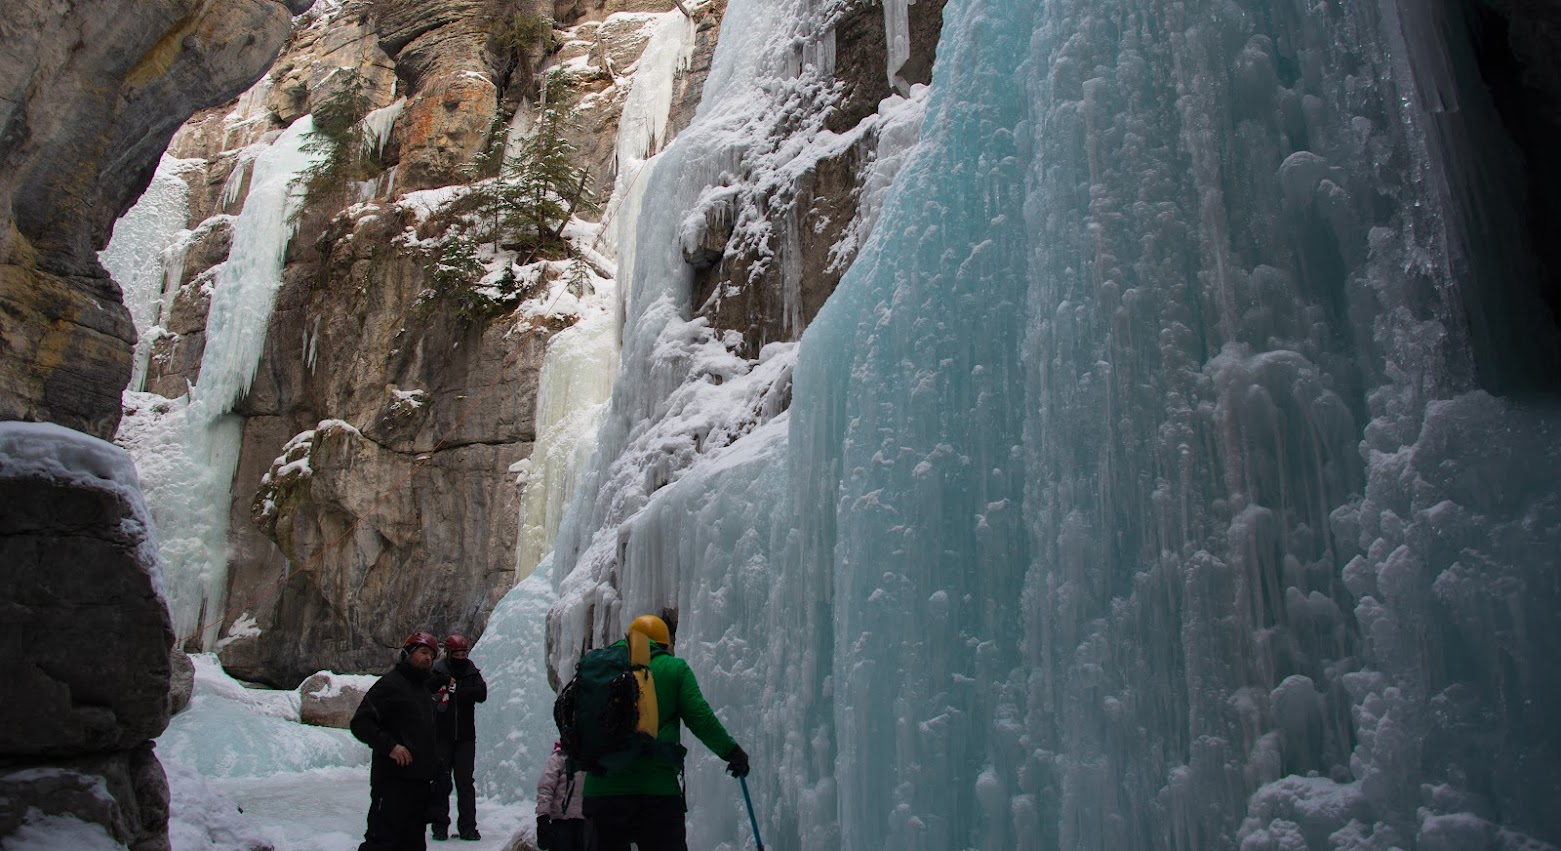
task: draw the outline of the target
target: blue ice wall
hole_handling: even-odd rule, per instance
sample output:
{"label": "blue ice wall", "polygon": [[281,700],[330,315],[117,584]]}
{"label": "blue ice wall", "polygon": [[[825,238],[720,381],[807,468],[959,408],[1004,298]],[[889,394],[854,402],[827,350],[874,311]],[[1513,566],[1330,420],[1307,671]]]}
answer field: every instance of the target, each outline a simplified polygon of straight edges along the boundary
{"label": "blue ice wall", "polygon": [[[802,490],[802,529],[814,535],[804,559],[829,566],[821,580],[832,585],[832,664],[840,847],[926,849],[1015,847],[1009,797],[1023,795],[1013,781],[1023,764],[1024,680],[1011,676],[1025,661],[1021,599],[1030,547],[1024,522],[1026,374],[1021,356],[1030,278],[1025,173],[1028,150],[1025,78],[1014,71],[1026,63],[1035,12],[1026,4],[974,4],[947,8],[945,45],[953,54],[938,65],[919,152],[898,176],[873,238],[803,338],[792,407],[793,469]],[[1034,810],[1028,798],[1011,806]]]}
{"label": "blue ice wall", "polygon": [[[569,664],[583,642],[610,638],[641,610],[678,610],[678,644],[721,717],[755,757],[754,792],[767,847],[876,849],[1551,848],[1561,843],[1558,673],[1551,650],[1561,642],[1561,475],[1555,407],[1544,400],[1493,396],[1465,328],[1482,301],[1448,174],[1459,160],[1425,128],[1446,111],[1453,64],[1425,5],[1377,3],[950,0],[919,148],[897,178],[869,242],[799,346],[751,369],[719,360],[683,298],[685,277],[663,214],[645,226],[611,434],[554,553],[561,593],[548,618],[555,664]],[[827,29],[827,4],[732,2],[744,62],[717,48],[717,97],[658,164],[659,204],[688,209],[719,168],[744,161],[731,133],[743,110],[776,110],[791,85],[768,59]],[[697,744],[689,762],[690,840],[694,847],[751,847],[739,796]],[[748,405],[762,376],[793,391],[789,413],[734,405],[755,429],[734,441],[708,398],[723,391]]]}

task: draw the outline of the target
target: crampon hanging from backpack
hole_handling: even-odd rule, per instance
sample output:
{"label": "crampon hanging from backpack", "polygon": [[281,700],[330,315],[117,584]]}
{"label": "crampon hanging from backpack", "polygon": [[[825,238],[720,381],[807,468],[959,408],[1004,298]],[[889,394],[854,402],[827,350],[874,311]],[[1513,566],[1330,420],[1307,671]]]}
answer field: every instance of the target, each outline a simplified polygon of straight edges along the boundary
{"label": "crampon hanging from backpack", "polygon": [[659,710],[649,664],[651,657],[668,653],[665,649],[650,642],[642,633],[629,634],[629,647],[617,645],[589,652],[577,663],[575,675],[555,699],[554,714],[569,772],[581,770],[601,777],[627,769],[636,759],[646,755],[681,767],[686,749],[677,743],[657,741]]}

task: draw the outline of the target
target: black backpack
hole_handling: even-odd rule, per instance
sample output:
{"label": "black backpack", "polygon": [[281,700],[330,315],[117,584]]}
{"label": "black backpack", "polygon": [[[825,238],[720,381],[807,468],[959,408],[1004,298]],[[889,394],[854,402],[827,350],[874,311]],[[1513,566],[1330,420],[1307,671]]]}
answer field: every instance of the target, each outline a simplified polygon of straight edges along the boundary
{"label": "black backpack", "polygon": [[[567,758],[566,770],[570,772],[581,770],[600,777],[622,771],[642,755],[648,755],[681,766],[686,749],[676,743],[663,743],[638,729],[639,686],[626,646],[613,646],[588,652],[578,661],[573,679],[560,691],[554,705],[554,719],[559,731],[561,747]],[[652,651],[653,656],[666,653],[656,646]]]}

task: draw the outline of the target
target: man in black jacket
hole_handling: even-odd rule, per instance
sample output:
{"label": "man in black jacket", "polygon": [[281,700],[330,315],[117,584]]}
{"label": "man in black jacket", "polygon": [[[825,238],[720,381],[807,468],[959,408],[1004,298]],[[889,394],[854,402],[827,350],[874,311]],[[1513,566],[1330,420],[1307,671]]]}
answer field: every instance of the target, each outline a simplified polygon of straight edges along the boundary
{"label": "man in black jacket", "polygon": [[367,691],[350,724],[351,734],[372,748],[370,779],[371,803],[364,840],[358,851],[425,851],[424,819],[439,764],[436,737],[435,706],[427,686],[437,649],[437,639],[424,631],[407,636],[400,653],[400,661]]}
{"label": "man in black jacket", "polygon": [[434,663],[430,684],[435,690],[438,737],[441,761],[429,813],[434,840],[447,840],[450,821],[448,800],[452,788],[451,773],[453,769],[458,812],[457,825],[459,837],[464,840],[477,840],[481,837],[477,828],[474,775],[475,753],[475,704],[486,701],[487,686],[478,667],[468,659],[471,644],[464,636],[452,634],[444,641],[445,656]]}

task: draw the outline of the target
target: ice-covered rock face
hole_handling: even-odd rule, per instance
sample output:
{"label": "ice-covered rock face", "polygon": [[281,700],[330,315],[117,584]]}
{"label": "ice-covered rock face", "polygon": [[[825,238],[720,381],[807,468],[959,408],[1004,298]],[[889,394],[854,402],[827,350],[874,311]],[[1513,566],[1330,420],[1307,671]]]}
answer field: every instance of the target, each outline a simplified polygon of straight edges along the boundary
{"label": "ice-covered rock face", "polygon": [[[716,357],[690,311],[687,268],[664,257],[679,235],[649,220],[641,227],[622,366],[598,455],[552,556],[561,594],[548,625],[553,664],[564,669],[587,639],[602,642],[639,611],[677,610],[678,640],[718,713],[765,771],[750,778],[767,848],[1335,848],[1551,847],[1561,841],[1552,766],[1561,693],[1550,651],[1561,635],[1556,574],[1561,492],[1555,409],[1491,394],[1503,365],[1471,342],[1469,314],[1500,303],[1466,264],[1486,248],[1465,232],[1449,171],[1477,156],[1427,132],[1450,66],[1429,61],[1461,51],[1411,3],[1342,7],[1252,1],[1193,7],[1118,0],[1044,3],[957,0],[949,4],[919,149],[897,175],[871,238],[799,345],[790,412],[731,440],[728,418],[759,377]],[[711,77],[700,116],[654,167],[649,196],[697,211],[739,149],[711,125],[741,126],[742,74],[766,80],[765,49],[809,10],[733,2]],[[715,846],[747,835],[730,783],[695,745],[688,768],[691,844]]]}

